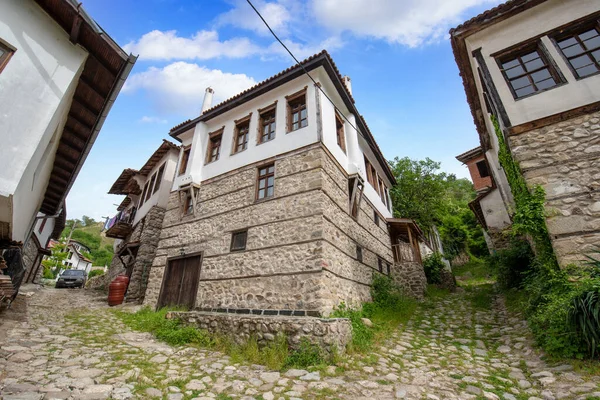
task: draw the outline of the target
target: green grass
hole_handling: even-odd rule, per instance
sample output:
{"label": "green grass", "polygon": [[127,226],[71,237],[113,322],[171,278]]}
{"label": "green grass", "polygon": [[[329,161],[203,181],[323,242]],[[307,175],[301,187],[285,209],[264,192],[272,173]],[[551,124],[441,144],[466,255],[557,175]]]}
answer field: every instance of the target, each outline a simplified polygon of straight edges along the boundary
{"label": "green grass", "polygon": [[470,288],[468,295],[468,298],[474,308],[479,309],[487,310],[491,310],[493,301],[494,290],[491,284],[486,284],[475,287]]}
{"label": "green grass", "polygon": [[493,272],[487,263],[481,260],[472,257],[472,260],[465,264],[461,266],[457,266],[453,268],[454,275],[458,278],[462,278],[468,281],[486,281],[494,279]]}
{"label": "green grass", "polygon": [[307,368],[311,366],[323,366],[330,362],[335,362],[336,354],[328,355],[318,346],[303,339],[297,349],[293,350],[289,347],[286,336],[281,334],[265,345],[259,345],[258,337],[252,336],[241,344],[236,343],[231,339],[222,335],[213,335],[206,331],[191,326],[187,326],[177,319],[166,319],[167,309],[153,311],[148,308],[144,308],[134,314],[117,310],[113,312],[131,329],[144,332],[150,332],[160,340],[174,346],[188,345],[221,351],[230,356],[232,363],[261,364],[275,370],[280,370],[290,368]]}
{"label": "green grass", "polygon": [[449,295],[450,291],[447,289],[440,288],[436,285],[430,284],[427,288],[426,297],[429,299],[440,299]]}
{"label": "green grass", "polygon": [[148,308],[144,308],[135,313],[131,313],[119,311],[115,311],[125,324],[134,330],[153,333],[158,339],[174,346],[190,344],[208,347],[214,344],[210,335],[205,331],[183,325],[178,319],[166,319],[166,315],[169,310],[165,308],[155,312]]}

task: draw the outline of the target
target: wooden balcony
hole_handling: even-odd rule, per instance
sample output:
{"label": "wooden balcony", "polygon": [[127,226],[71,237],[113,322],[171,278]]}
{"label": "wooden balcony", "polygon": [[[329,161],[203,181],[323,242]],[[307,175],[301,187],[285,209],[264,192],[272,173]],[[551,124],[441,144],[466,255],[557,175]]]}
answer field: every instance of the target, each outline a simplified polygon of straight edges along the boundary
{"label": "wooden balcony", "polygon": [[394,262],[398,263],[409,262],[418,262],[418,258],[414,249],[409,243],[400,243],[392,245],[392,249],[394,258]]}
{"label": "wooden balcony", "polygon": [[133,229],[133,223],[135,216],[136,210],[134,206],[132,209],[126,210],[120,212],[114,217],[108,220],[105,225],[106,235],[108,237],[119,239],[125,239],[132,233]]}

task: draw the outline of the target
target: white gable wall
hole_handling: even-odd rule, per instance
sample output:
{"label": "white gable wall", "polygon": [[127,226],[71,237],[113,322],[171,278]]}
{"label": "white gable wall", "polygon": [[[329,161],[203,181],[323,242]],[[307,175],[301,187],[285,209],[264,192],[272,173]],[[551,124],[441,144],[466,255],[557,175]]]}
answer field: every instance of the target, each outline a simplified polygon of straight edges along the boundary
{"label": "white gable wall", "polygon": [[[0,3],[0,38],[17,49],[0,75],[0,138],[3,144],[0,148],[0,189],[1,205],[0,216],[3,221],[11,221],[13,240],[24,240],[43,197],[55,151],[46,151],[48,147],[58,143],[51,141],[68,108],[71,96],[87,55],[83,49],[70,43],[67,35],[33,0],[5,0]],[[14,207],[13,217],[6,207]]]}

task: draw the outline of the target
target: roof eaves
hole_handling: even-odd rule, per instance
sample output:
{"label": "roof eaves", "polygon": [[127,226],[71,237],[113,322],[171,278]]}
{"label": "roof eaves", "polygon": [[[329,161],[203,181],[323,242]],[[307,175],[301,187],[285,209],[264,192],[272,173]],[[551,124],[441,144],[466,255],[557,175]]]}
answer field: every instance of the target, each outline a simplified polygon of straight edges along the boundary
{"label": "roof eaves", "polygon": [[548,0],[509,0],[470,19],[454,28],[449,31],[451,44],[456,63],[459,69],[459,74],[462,78],[463,85],[476,129],[479,135],[481,146],[485,152],[489,149],[489,137],[483,115],[483,109],[479,97],[475,81],[475,75],[472,68],[471,61],[471,56],[468,52],[465,40],[467,37],[492,25],[542,3]]}
{"label": "roof eaves", "polygon": [[477,147],[469,150],[455,157],[459,162],[465,163],[469,160],[473,158],[483,154],[483,150],[481,146]]}

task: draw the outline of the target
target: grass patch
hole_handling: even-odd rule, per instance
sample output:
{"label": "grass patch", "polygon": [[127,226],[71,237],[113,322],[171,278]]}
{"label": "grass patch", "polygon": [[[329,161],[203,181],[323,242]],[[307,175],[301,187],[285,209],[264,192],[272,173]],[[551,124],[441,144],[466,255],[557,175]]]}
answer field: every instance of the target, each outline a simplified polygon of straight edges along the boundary
{"label": "grass patch", "polygon": [[120,311],[115,311],[125,324],[132,329],[139,331],[152,333],[160,340],[174,346],[186,345],[190,344],[205,347],[209,347],[214,344],[214,341],[208,333],[208,332],[184,325],[177,319],[165,319],[166,315],[170,310],[164,308],[158,311],[153,311],[148,308],[144,308],[135,313],[131,313]]}
{"label": "grass patch", "polygon": [[490,310],[492,307],[494,290],[490,283],[473,288],[468,295],[469,300],[474,308],[479,309]]}
{"label": "grass patch", "polygon": [[331,355],[327,354],[317,345],[311,343],[304,337],[296,350],[290,349],[286,336],[280,333],[274,340],[262,346],[256,336],[252,336],[247,340],[240,344],[225,336],[212,335],[206,331],[184,325],[179,319],[166,319],[167,309],[153,311],[148,308],[144,308],[134,314],[121,311],[113,311],[132,330],[152,333],[158,339],[174,346],[186,345],[212,349],[220,351],[230,356],[232,363],[261,364],[271,369],[278,370],[289,368],[306,368],[310,366],[325,365],[329,362],[335,361],[336,354]]}
{"label": "grass patch", "polygon": [[[349,346],[349,352],[364,353],[369,352],[373,347],[389,337],[391,333],[401,324],[405,323],[411,318],[415,311],[418,303],[413,299],[404,295],[400,289],[394,285],[389,277],[377,274],[373,278],[373,285],[371,291],[373,302],[363,304],[362,308],[356,309],[351,308],[341,303],[331,316],[338,318],[348,318],[352,325],[352,341]],[[363,322],[364,317],[372,322],[372,326],[368,326]]]}
{"label": "grass patch", "polygon": [[483,260],[471,257],[471,260],[464,265],[453,267],[453,271],[458,280],[473,284],[481,282],[488,282],[495,279],[494,272],[487,263]]}
{"label": "grass patch", "polygon": [[426,295],[427,298],[432,299],[439,299],[447,296],[451,293],[448,289],[440,288],[438,286],[431,284],[429,284],[427,288]]}

